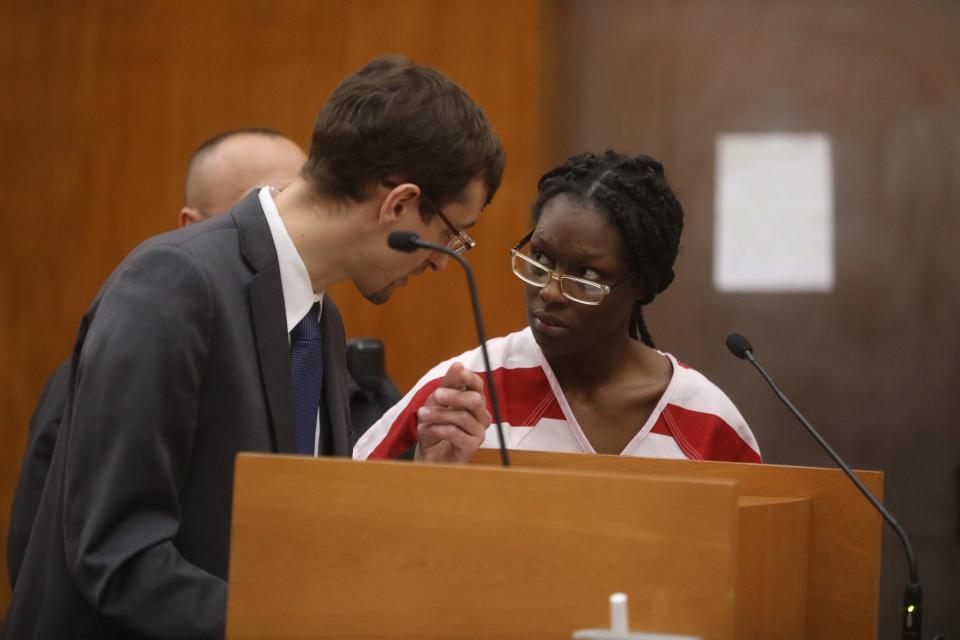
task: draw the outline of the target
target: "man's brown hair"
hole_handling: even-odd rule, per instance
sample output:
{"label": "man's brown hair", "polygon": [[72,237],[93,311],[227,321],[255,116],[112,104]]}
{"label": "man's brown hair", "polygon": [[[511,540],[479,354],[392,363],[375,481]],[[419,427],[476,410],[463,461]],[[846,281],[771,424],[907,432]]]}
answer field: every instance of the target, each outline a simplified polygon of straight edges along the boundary
{"label": "man's brown hair", "polygon": [[455,83],[437,70],[417,64],[402,56],[383,56],[375,59],[340,83],[321,110],[314,127],[308,161],[303,170],[304,178],[325,197],[362,201],[384,177],[395,176],[418,185],[428,197],[442,206],[458,198],[471,180],[477,177],[483,178],[488,191],[487,200],[491,200],[501,181],[505,158],[501,143],[481,108]]}

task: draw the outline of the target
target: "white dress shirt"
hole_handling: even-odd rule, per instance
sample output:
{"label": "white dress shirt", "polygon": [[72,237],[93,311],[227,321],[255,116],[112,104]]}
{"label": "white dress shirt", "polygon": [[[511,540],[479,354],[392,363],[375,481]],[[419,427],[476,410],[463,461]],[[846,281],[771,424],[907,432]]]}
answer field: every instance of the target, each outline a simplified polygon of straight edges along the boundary
{"label": "white dress shirt", "polygon": [[[278,258],[289,342],[289,333],[304,317],[315,303],[319,303],[318,322],[322,313],[324,291],[314,292],[308,271],[286,229],[273,198],[274,190],[270,187],[262,187],[259,192],[259,199],[269,226]],[[319,455],[320,416],[318,410],[314,447],[314,456]]]}

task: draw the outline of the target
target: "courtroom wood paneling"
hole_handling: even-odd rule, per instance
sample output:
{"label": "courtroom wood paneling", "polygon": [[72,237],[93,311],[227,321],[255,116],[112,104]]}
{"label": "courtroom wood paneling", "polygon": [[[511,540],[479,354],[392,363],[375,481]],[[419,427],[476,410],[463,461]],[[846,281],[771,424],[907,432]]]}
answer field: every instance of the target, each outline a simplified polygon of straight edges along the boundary
{"label": "courtroom wood paneling", "polygon": [[[485,109],[502,138],[509,160],[503,187],[476,230],[480,246],[472,254],[491,335],[523,325],[520,293],[507,267],[506,250],[522,232],[542,162],[539,114],[546,109],[542,71],[549,19],[545,2],[443,0],[389,1],[216,0],[199,3],[177,3],[160,0],[93,2],[12,0],[4,3],[0,17],[0,81],[5,91],[0,117],[0,183],[5,197],[0,232],[3,283],[0,289],[0,365],[3,369],[0,409],[0,526],[5,538],[11,495],[25,442],[27,423],[46,376],[69,354],[81,315],[110,271],[142,238],[172,228],[182,201],[183,176],[191,149],[209,136],[228,129],[264,125],[282,130],[306,148],[315,114],[338,81],[377,54],[401,53],[445,71],[462,84]],[[390,374],[405,388],[436,362],[473,345],[472,322],[461,274],[453,267],[446,274],[430,274],[403,291],[385,308],[372,308],[346,287],[334,287],[350,336],[375,335],[386,341]],[[0,584],[0,611],[9,595],[5,572]]]}
{"label": "courtroom wood paneling", "polygon": [[[508,250],[525,232],[538,178],[546,164],[542,114],[550,112],[549,96],[552,60],[548,57],[554,25],[546,2],[520,2],[489,5],[466,2],[417,2],[427,20],[406,14],[399,24],[388,14],[357,16],[355,27],[359,36],[349,53],[358,65],[376,51],[377,42],[397,41],[413,58],[437,65],[457,80],[486,110],[505,146],[508,167],[496,198],[472,233],[479,243],[467,256],[475,271],[488,338],[522,328],[526,324],[522,288],[509,268]],[[338,285],[331,290],[343,312],[349,337],[380,336],[386,344],[388,370],[402,391],[406,391],[436,363],[478,345],[466,280],[459,266],[451,263],[443,273],[427,273],[412,280],[407,288],[396,291],[388,304],[374,307],[363,300],[349,282]]]}
{"label": "courtroom wood paneling", "polygon": [[[573,0],[562,38],[564,79],[557,110],[568,115],[555,137],[566,153],[611,147],[661,158],[687,214],[675,283],[649,309],[647,323],[657,344],[710,377],[733,398],[755,432],[766,462],[827,466],[831,462],[787,412],[748,365],[731,357],[723,345],[726,334],[738,330],[751,338],[760,359],[819,430],[854,465],[886,472],[887,503],[914,540],[925,597],[925,631],[960,637],[960,547],[956,526],[960,501],[953,480],[960,462],[956,416],[960,414],[960,330],[960,262],[956,258],[960,221],[960,3],[940,0],[753,1]],[[720,294],[712,287],[715,135],[724,132],[826,133],[833,145],[836,289],[824,294]],[[887,530],[879,624],[881,639],[899,638],[901,598],[908,571],[899,539]]]}

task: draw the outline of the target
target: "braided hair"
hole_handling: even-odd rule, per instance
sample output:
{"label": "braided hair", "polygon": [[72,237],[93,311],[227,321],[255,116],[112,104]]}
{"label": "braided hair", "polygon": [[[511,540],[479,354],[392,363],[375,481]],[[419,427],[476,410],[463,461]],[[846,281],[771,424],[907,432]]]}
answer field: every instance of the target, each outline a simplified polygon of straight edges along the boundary
{"label": "braided hair", "polygon": [[682,207],[666,181],[662,164],[647,155],[628,157],[608,150],[602,155],[586,153],[571,157],[564,164],[545,173],[538,182],[538,197],[533,206],[533,221],[535,226],[546,203],[557,196],[563,195],[594,206],[606,212],[621,233],[632,262],[632,269],[644,292],[643,298],[636,301],[629,325],[629,335],[654,349],[654,343],[643,319],[642,308],[670,285],[674,278],[673,266],[677,255],[683,224]]}

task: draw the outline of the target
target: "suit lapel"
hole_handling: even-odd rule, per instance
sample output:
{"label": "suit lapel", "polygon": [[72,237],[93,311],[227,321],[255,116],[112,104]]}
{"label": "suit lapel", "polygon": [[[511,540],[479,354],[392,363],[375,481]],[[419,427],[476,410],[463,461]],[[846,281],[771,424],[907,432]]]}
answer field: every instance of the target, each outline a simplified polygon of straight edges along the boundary
{"label": "suit lapel", "polygon": [[348,413],[349,401],[348,392],[346,388],[345,341],[343,323],[338,310],[328,295],[324,301],[321,322],[325,347],[323,351],[324,365],[324,401],[328,417],[327,426],[331,431],[332,456],[351,456],[350,436],[350,419]]}
{"label": "suit lapel", "polygon": [[241,253],[255,273],[247,286],[259,365],[270,415],[275,447],[280,453],[296,453],[289,351],[289,341],[286,323],[285,310],[278,260],[270,231],[259,201],[258,192],[254,191],[243,199],[232,211],[239,233]]}

